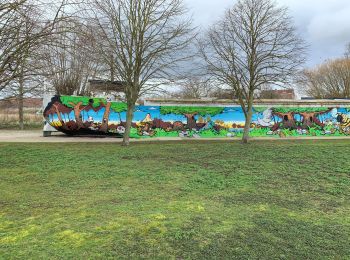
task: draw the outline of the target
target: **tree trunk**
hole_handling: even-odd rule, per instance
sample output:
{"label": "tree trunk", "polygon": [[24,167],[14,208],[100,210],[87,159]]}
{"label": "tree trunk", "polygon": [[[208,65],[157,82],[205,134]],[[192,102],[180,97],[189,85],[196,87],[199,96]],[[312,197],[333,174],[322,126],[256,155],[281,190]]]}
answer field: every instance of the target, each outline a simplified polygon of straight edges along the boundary
{"label": "tree trunk", "polygon": [[187,120],[187,129],[192,130],[192,129],[197,127],[195,118],[193,117],[197,114],[195,113],[191,114],[184,114]]}
{"label": "tree trunk", "polygon": [[[272,129],[274,131],[278,130],[279,129],[288,129],[292,130],[297,128],[297,125],[294,118],[294,112],[289,112],[283,113],[275,112],[275,115],[281,118],[282,120],[282,121],[277,123]],[[282,124],[281,128],[280,125],[280,124]]]}
{"label": "tree trunk", "polygon": [[24,130],[24,121],[23,104],[23,92],[19,94],[18,99],[18,118],[19,128],[20,130]]}
{"label": "tree trunk", "polygon": [[[113,83],[113,82],[115,79],[114,73],[115,75],[114,70],[114,63],[112,60],[110,70],[110,79],[112,83]],[[113,56],[112,57],[113,59]]]}
{"label": "tree trunk", "polygon": [[23,107],[24,89],[24,82],[23,75],[21,75],[19,81],[18,98],[18,118],[19,128],[20,130],[24,130],[24,116]]}
{"label": "tree trunk", "polygon": [[324,124],[322,122],[321,123],[317,117],[320,113],[312,112],[301,112],[303,113],[298,113],[303,117],[302,122],[302,128],[304,129],[308,129],[310,127],[314,126],[315,124],[321,127],[324,127]]}
{"label": "tree trunk", "polygon": [[122,146],[129,146],[130,133],[131,127],[134,111],[134,109],[135,105],[129,105],[128,103],[127,112],[126,123],[124,135],[123,134],[123,139]]}
{"label": "tree trunk", "polygon": [[102,121],[102,124],[100,128],[100,131],[107,133],[108,129],[108,125],[109,117],[110,112],[111,102],[107,102],[107,104],[105,108],[105,110]]}
{"label": "tree trunk", "polygon": [[242,142],[243,144],[247,144],[249,140],[249,134],[250,128],[252,117],[253,111],[252,106],[248,104],[248,108],[247,115],[245,119],[245,125],[243,135]]}
{"label": "tree trunk", "polygon": [[58,119],[61,123],[63,126],[65,123],[62,118],[62,117],[57,105],[53,104],[53,106],[55,109],[56,113],[58,117]]}
{"label": "tree trunk", "polygon": [[81,111],[80,107],[82,104],[82,102],[79,102],[79,103],[75,105],[76,104],[71,103],[71,106],[72,104],[74,110],[75,120],[78,126],[78,131],[81,128],[85,127],[84,126],[83,122],[81,118]]}
{"label": "tree trunk", "polygon": [[24,130],[24,117],[23,100],[23,96],[20,96],[18,99],[18,106],[19,124],[19,128],[20,130]]}

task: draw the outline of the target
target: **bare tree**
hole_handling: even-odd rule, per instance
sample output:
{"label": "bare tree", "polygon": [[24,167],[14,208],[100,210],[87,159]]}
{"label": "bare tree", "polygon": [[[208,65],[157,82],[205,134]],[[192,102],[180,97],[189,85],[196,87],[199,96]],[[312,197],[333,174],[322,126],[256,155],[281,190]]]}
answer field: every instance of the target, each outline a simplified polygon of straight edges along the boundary
{"label": "bare tree", "polygon": [[21,33],[21,27],[23,23],[23,18],[22,9],[26,2],[26,0],[14,1],[5,0],[0,3],[0,91],[4,89],[7,84],[12,80],[19,74],[18,69],[17,63],[16,61],[21,54],[22,48],[26,46],[26,39],[19,40],[19,36]]}
{"label": "bare tree", "polygon": [[48,80],[57,94],[64,95],[83,95],[88,94],[88,79],[96,76],[100,67],[95,51],[97,43],[94,35],[93,29],[88,25],[83,24],[78,18],[68,17],[56,23],[52,34],[48,37],[47,41],[42,48],[41,53],[42,73]]}
{"label": "bare tree", "polygon": [[188,79],[180,81],[177,82],[179,87],[179,89],[170,95],[175,98],[188,99],[201,99],[199,98],[209,97],[210,92],[211,88],[209,84],[209,82],[200,80],[201,79],[195,78],[188,78]]}
{"label": "bare tree", "polygon": [[263,86],[271,84],[280,84],[290,82],[303,62],[304,43],[296,34],[291,17],[289,16],[286,8],[278,7],[272,0],[239,0],[232,8],[227,11],[225,17],[211,28],[207,34],[206,38],[200,42],[200,51],[207,64],[208,73],[212,75],[223,84],[226,84],[233,89],[245,116],[245,125],[243,139],[243,143],[247,143],[249,138],[249,133],[253,110],[253,103],[255,96],[255,92]]}
{"label": "bare tree", "polygon": [[346,46],[345,52],[344,56],[346,57],[344,58],[350,59],[350,44],[349,42]]}
{"label": "bare tree", "polygon": [[236,98],[236,95],[233,89],[232,88],[222,87],[217,87],[213,89],[212,89],[209,94],[209,97],[217,99],[231,99],[231,100]]}
{"label": "bare tree", "polygon": [[24,60],[23,56],[27,56],[31,49],[38,45],[52,32],[53,26],[57,20],[58,15],[67,3],[63,0],[58,6],[52,3],[48,5],[35,0],[3,0],[0,4],[0,91],[4,89],[12,81],[19,77],[23,72],[20,61]]}
{"label": "bare tree", "polygon": [[350,98],[350,59],[344,58],[328,61],[327,61],[317,67],[313,69],[305,70],[303,74],[305,79],[303,83],[304,88],[306,93],[310,96],[316,98]]}
{"label": "bare tree", "polygon": [[192,32],[190,20],[184,18],[186,11],[181,0],[145,0],[141,1],[131,0],[91,0],[91,3],[89,12],[93,14],[93,19],[100,28],[108,45],[106,56],[112,61],[113,69],[116,73],[115,77],[119,80],[124,82],[125,86],[124,88],[127,106],[127,117],[125,131],[123,141],[123,145],[128,146],[132,119],[136,101],[144,94],[152,90],[161,84],[164,79],[169,77],[176,69],[178,64],[186,58],[185,51],[192,38],[189,34]]}
{"label": "bare tree", "polygon": [[[52,32],[52,27],[57,19],[57,15],[62,9],[65,3],[61,3],[58,7],[53,4],[48,5],[39,1],[25,0],[14,0],[12,1],[6,0],[0,3],[0,89],[2,98],[17,98],[19,121],[20,130],[24,128],[24,121],[23,102],[25,95],[30,95],[42,85],[38,76],[38,61],[37,52],[41,45]],[[43,15],[43,9],[49,13],[52,11],[51,15]],[[51,7],[57,8],[55,11]]]}
{"label": "bare tree", "polygon": [[193,99],[211,98],[212,99],[235,99],[235,94],[232,88],[228,88],[219,84],[215,81],[208,79],[200,78],[192,76],[184,80],[178,81],[176,85],[180,88],[176,91],[167,95],[165,98]]}
{"label": "bare tree", "polygon": [[26,96],[40,96],[43,92],[44,83],[44,79],[40,76],[38,68],[37,56],[35,54],[38,50],[32,47],[26,54],[22,55],[21,60],[18,61],[18,75],[3,89],[2,93],[2,97],[5,99],[17,98],[18,114],[18,119],[19,127],[22,131],[24,128],[24,100]]}
{"label": "bare tree", "polygon": [[97,60],[100,65],[99,73],[99,77],[106,79],[112,82],[119,78],[115,75],[117,75],[116,66],[116,59],[115,54],[116,50],[115,43],[111,42],[111,39],[113,39],[113,33],[110,27],[108,22],[105,17],[99,16],[99,17],[88,21],[89,26],[93,32],[92,36],[95,42],[97,43],[92,51],[96,54]]}

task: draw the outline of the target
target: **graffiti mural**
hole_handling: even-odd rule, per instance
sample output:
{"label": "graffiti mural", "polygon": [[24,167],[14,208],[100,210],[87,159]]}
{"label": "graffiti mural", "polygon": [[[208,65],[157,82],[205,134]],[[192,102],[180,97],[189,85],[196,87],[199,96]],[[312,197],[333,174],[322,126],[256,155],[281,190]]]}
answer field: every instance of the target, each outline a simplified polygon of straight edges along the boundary
{"label": "graffiti mural", "polygon": [[[217,107],[209,106],[140,106],[135,107],[130,136],[135,138],[160,137],[190,137],[194,138],[217,137],[242,137],[245,119],[242,109],[238,106]],[[256,137],[317,136],[337,136],[350,135],[350,107],[268,107],[258,106],[254,108],[254,113],[250,129],[250,136]],[[108,102],[104,99],[98,98],[67,96],[55,96],[45,109],[44,116],[48,123],[59,131],[72,135],[77,134],[109,135],[122,136],[125,130],[127,107],[125,103],[115,102]]]}

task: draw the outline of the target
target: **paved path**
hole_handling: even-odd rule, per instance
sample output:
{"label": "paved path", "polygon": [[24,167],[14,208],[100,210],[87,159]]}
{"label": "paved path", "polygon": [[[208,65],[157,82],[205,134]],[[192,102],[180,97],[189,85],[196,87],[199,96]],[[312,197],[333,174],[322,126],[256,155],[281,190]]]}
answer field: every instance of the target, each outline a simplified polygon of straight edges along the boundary
{"label": "paved path", "polygon": [[47,137],[43,137],[43,132],[40,130],[27,130],[23,131],[13,130],[0,130],[0,142],[24,142],[28,143],[33,142],[39,143],[46,142],[52,143],[71,142],[122,142],[121,138],[106,137],[102,136],[101,137],[79,136],[68,136],[62,133],[58,132],[54,132],[51,136]]}
{"label": "paved path", "polygon": [[[11,130],[0,130],[0,142],[26,142],[28,143],[33,142],[37,143],[46,142],[52,143],[77,142],[106,143],[112,142],[117,143],[122,141],[122,139],[114,137],[94,136],[77,136],[71,137],[59,132],[55,133],[48,137],[43,137],[41,130],[27,130],[23,131]],[[131,142],[137,142],[160,141],[179,141],[183,140],[190,141],[188,140],[203,141],[210,141],[214,140],[221,141],[239,141],[239,138],[201,138],[197,139],[193,138],[186,138],[172,137],[170,138],[153,138],[135,139],[131,139]],[[280,139],[282,138],[271,138],[267,137],[257,138],[253,138],[250,140],[267,140],[271,141],[282,140],[330,140],[345,139],[350,140],[350,136],[348,137],[328,137],[291,137]]]}

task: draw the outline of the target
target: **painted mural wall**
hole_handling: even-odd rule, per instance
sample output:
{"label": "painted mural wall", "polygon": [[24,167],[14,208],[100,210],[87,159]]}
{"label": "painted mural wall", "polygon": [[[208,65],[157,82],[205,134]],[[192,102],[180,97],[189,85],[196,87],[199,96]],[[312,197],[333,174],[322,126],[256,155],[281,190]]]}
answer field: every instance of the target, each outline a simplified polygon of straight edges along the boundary
{"label": "painted mural wall", "polygon": [[[136,106],[132,124],[131,137],[138,138],[161,137],[190,137],[194,138],[217,137],[242,137],[245,119],[241,107],[237,106],[217,107],[207,106]],[[256,137],[316,136],[339,136],[350,135],[350,107],[260,107],[254,107],[254,113],[250,129],[250,136]],[[127,107],[125,103],[115,102],[108,102],[104,99],[98,98],[67,96],[55,96],[45,109],[44,116],[48,123],[58,130],[67,134],[78,134],[111,135],[122,136],[125,130],[126,114]]]}

